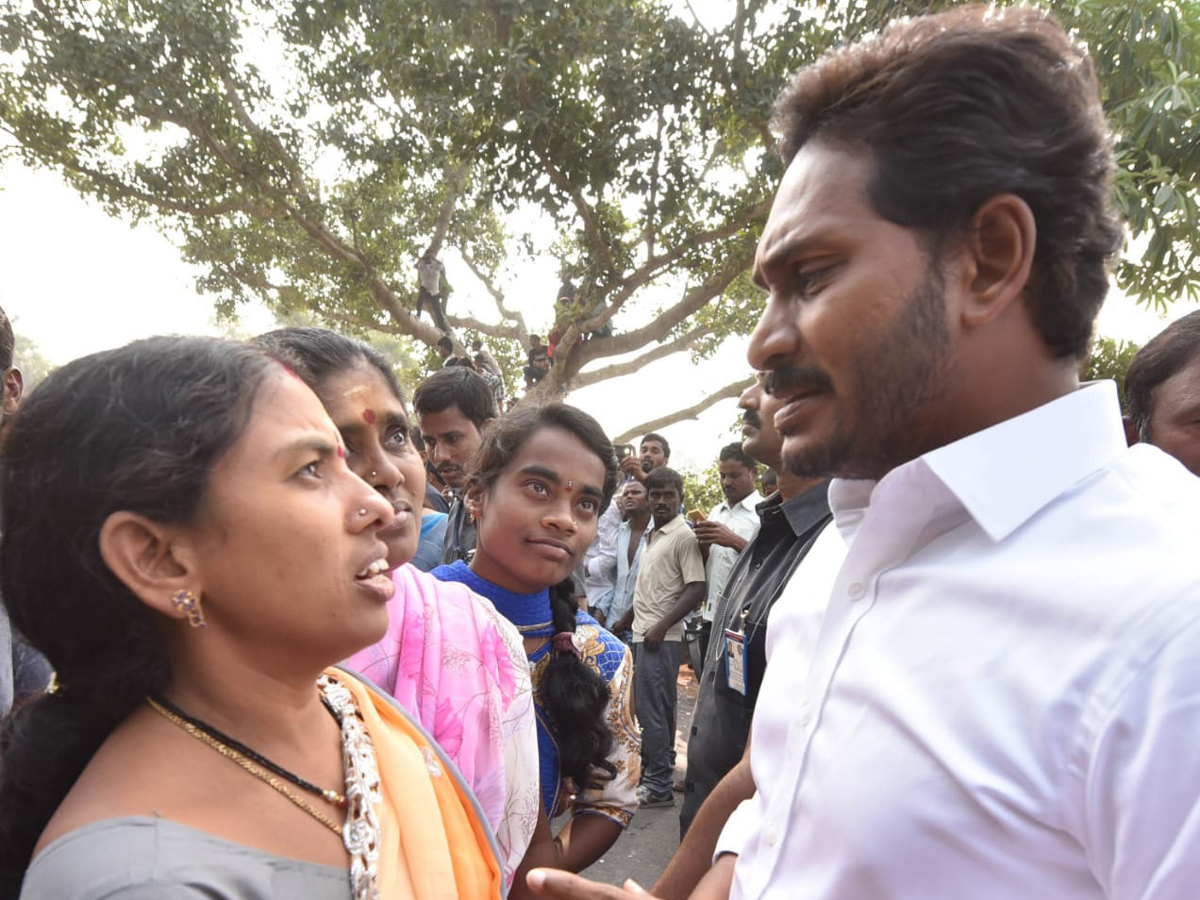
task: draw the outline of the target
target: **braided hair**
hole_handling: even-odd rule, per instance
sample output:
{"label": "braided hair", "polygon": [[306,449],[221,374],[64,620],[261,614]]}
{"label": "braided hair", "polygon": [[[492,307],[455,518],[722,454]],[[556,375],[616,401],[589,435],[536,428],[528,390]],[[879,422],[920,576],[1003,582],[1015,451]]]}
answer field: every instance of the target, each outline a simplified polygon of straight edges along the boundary
{"label": "braided hair", "polygon": [[[616,767],[608,760],[615,740],[605,718],[610,692],[603,678],[572,652],[555,648],[539,684],[538,699],[558,744],[560,773],[579,790],[598,787],[616,776]],[[529,438],[544,428],[558,428],[575,436],[602,461],[605,472],[602,501],[597,516],[608,506],[616,489],[618,467],[612,444],[597,421],[580,409],[557,402],[538,407],[522,405],[498,420],[486,434],[467,479],[467,485],[489,491]],[[575,634],[578,610],[571,579],[549,587],[554,633]]]}

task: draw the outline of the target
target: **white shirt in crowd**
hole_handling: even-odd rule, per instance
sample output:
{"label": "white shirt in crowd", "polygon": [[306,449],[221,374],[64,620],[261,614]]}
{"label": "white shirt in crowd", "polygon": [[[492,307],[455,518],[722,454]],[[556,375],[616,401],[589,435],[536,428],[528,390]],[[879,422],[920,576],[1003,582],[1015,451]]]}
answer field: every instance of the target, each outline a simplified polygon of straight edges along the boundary
{"label": "white shirt in crowd", "polygon": [[766,673],[753,726],[752,767],[760,793],[740,806],[722,833],[716,853],[737,852],[732,898],[820,898],[824,900],[1195,900],[1200,888],[1200,480],[1153,446],[1126,448],[1113,384],[1105,381],[915,459],[876,482],[833,481],[829,494],[837,527],[825,530],[772,613]]}
{"label": "white shirt in crowd", "polygon": [[598,519],[597,533],[581,561],[584,590],[589,608],[597,608],[610,602],[617,574],[616,546],[618,530],[621,520],[616,497]]}
{"label": "white shirt in crowd", "polygon": [[[759,529],[760,521],[755,508],[764,498],[756,489],[732,507],[726,501],[714,506],[708,516],[709,520],[725,525],[748,542],[753,539]],[[731,548],[710,544],[706,566],[706,597],[702,607],[702,614],[705,621],[712,621],[718,598],[726,583],[730,572],[739,553]]]}

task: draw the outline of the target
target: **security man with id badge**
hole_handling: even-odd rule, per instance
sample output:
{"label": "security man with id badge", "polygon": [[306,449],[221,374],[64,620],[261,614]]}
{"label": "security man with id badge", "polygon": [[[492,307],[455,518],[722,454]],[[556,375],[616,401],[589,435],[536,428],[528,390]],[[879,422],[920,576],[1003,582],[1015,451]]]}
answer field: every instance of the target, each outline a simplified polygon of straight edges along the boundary
{"label": "security man with id badge", "polygon": [[756,507],[762,522],[758,533],[736,561],[716,605],[688,747],[688,762],[681,813],[681,836],[685,834],[697,810],[714,787],[742,758],[766,661],[767,615],[814,539],[831,518],[826,496],[828,481],[823,481],[785,502],[777,491]]}
{"label": "security man with id badge", "polygon": [[781,466],[782,437],[774,426],[775,398],[764,394],[759,380],[744,392],[738,404],[743,410],[743,450],[753,459],[780,472],[778,489],[754,507],[760,523],[757,533],[738,556],[715,603],[710,634],[688,746],[687,766],[680,820],[682,840],[701,805],[721,779],[742,759],[748,738],[753,711],[765,669],[767,618],[770,610],[813,541],[832,518],[827,499],[828,480],[803,478],[787,473]]}

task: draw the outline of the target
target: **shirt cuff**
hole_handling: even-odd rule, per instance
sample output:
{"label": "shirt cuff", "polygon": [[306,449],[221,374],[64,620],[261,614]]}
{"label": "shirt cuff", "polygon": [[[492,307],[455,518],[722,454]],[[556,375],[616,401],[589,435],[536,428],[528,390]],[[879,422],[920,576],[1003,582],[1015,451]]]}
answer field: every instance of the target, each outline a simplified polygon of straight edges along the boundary
{"label": "shirt cuff", "polygon": [[741,802],[729,817],[718,839],[712,858],[713,864],[722,855],[729,853],[741,856],[749,835],[753,833],[756,821],[760,818],[755,808],[757,804],[757,794]]}

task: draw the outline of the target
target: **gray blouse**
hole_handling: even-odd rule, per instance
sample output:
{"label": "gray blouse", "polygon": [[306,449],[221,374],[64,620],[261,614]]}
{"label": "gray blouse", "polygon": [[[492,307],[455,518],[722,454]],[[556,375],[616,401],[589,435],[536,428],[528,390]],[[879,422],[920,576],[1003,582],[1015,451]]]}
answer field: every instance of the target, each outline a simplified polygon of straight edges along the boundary
{"label": "gray blouse", "polygon": [[37,855],[25,875],[20,900],[206,900],[349,900],[351,893],[348,870],[269,854],[263,851],[237,844],[167,819],[145,816],[131,816],[100,820],[56,838]]}

